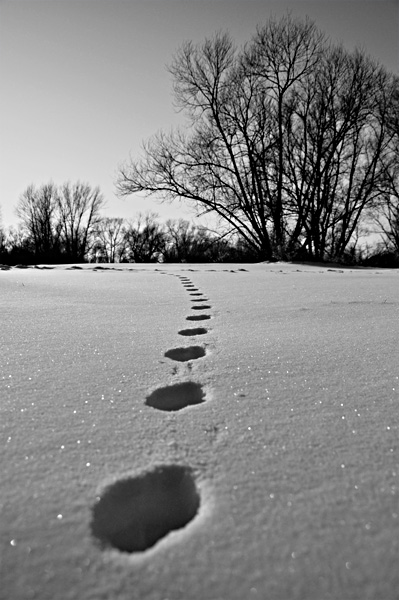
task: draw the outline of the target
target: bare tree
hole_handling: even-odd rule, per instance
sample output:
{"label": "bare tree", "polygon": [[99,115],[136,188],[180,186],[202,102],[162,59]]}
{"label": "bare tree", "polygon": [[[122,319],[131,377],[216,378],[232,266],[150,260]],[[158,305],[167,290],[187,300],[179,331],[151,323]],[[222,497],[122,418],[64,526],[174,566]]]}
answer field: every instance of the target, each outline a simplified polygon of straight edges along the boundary
{"label": "bare tree", "polygon": [[96,257],[108,263],[113,263],[122,260],[126,249],[126,227],[124,219],[120,218],[102,218],[97,224],[94,231],[95,241],[92,250]]}
{"label": "bare tree", "polygon": [[224,251],[228,246],[228,242],[223,238],[226,236],[217,236],[213,234],[206,228],[202,226],[197,226],[184,219],[168,220],[166,223],[166,229],[167,241],[166,248],[163,254],[165,262],[210,262],[214,260],[219,260]]}
{"label": "bare tree", "polygon": [[195,242],[195,228],[192,227],[188,221],[181,219],[177,220],[168,220],[166,224],[168,239],[168,250],[166,256],[168,261],[173,262],[187,262],[189,258],[192,254],[193,246]]}
{"label": "bare tree", "polygon": [[378,232],[381,234],[383,242],[387,250],[399,254],[399,160],[392,159],[391,165],[385,164],[385,173],[386,179],[384,188],[381,192],[379,206],[378,210],[373,211],[373,216],[374,220],[378,226]]}
{"label": "bare tree", "polygon": [[7,253],[6,246],[6,235],[2,225],[2,221],[1,206],[0,209],[0,257],[2,257]]}
{"label": "bare tree", "polygon": [[166,241],[165,233],[162,227],[157,220],[157,215],[153,213],[148,213],[144,215],[139,214],[135,220],[128,223],[125,229],[125,253],[124,255],[129,262],[156,262],[162,257]]}
{"label": "bare tree", "polygon": [[286,175],[287,147],[292,130],[292,122],[296,100],[300,92],[319,65],[326,47],[324,37],[310,20],[294,20],[288,15],[279,21],[272,19],[263,27],[259,28],[257,33],[247,48],[244,58],[244,70],[256,77],[263,99],[261,103],[267,107],[270,122],[268,138],[270,151],[265,153],[263,143],[261,154],[256,157],[256,166],[255,171],[261,173],[260,187],[263,193],[263,200],[268,206],[273,227],[273,243],[279,257],[285,257],[287,244],[286,201]]}
{"label": "bare tree", "polygon": [[383,242],[387,250],[395,253],[399,255],[399,78],[393,76],[390,96],[390,100],[388,116],[386,120],[386,126],[390,135],[388,144],[385,151],[380,157],[380,165],[382,173],[381,183],[379,188],[380,196],[379,210],[373,211],[372,216],[373,220],[377,223],[379,232],[382,236]]}
{"label": "bare tree", "polygon": [[16,212],[21,221],[28,243],[32,245],[32,250],[37,260],[52,262],[60,260],[83,261],[89,249],[92,242],[93,229],[100,218],[99,210],[103,205],[103,198],[98,188],[92,189],[89,185],[78,182],[74,184],[67,183],[59,188],[51,182],[37,188],[32,184],[22,193],[16,208]]}
{"label": "bare tree", "polygon": [[287,17],[279,23],[272,21],[260,30],[244,51],[238,52],[227,34],[220,34],[198,46],[188,42],[179,50],[170,69],[174,79],[176,100],[179,107],[187,112],[192,125],[192,132],[189,136],[179,132],[168,135],[160,134],[144,146],[145,158],[121,168],[118,187],[121,194],[143,191],[149,193],[162,193],[167,198],[186,198],[203,210],[215,212],[266,258],[279,254],[284,243],[284,232],[282,223],[284,122],[286,109],[297,81],[311,71],[318,57],[321,36],[309,21],[294,21]]}
{"label": "bare tree", "polygon": [[265,259],[290,257],[301,248],[317,259],[342,257],[368,214],[376,209],[381,200],[381,189],[386,187],[386,165],[391,159],[391,133],[386,124],[391,111],[392,78],[359,50],[350,54],[341,47],[330,45],[310,20],[295,20],[288,16],[279,21],[271,20],[239,51],[227,34],[219,34],[197,46],[190,42],[183,44],[169,69],[173,77],[177,106],[187,114],[190,128],[188,133],[176,130],[168,134],[159,133],[143,146],[144,157],[120,167],[117,186],[120,195],[135,193],[157,194],[160,198],[189,200],[198,211],[214,213]]}
{"label": "bare tree", "polygon": [[57,212],[59,201],[59,197],[57,187],[51,182],[38,188],[32,184],[23,192],[18,202],[16,209],[17,216],[21,219],[22,225],[26,235],[32,244],[35,255],[38,260],[48,261],[53,259],[60,249],[60,236],[61,230]]}
{"label": "bare tree", "polygon": [[98,187],[92,188],[88,183],[83,183],[79,182],[72,184],[68,182],[62,185],[58,199],[58,209],[62,235],[62,239],[66,254],[69,260],[74,261],[83,261],[91,246],[94,242],[94,231],[101,218],[100,211],[104,204],[104,199]]}
{"label": "bare tree", "polygon": [[121,167],[117,186],[121,196],[137,192],[160,195],[166,199],[186,199],[203,212],[214,212],[234,229],[239,230],[248,243],[263,249],[266,256],[270,256],[272,251],[263,213],[258,214],[252,198],[254,190],[249,167],[234,128],[223,110],[228,99],[235,96],[232,88],[238,86],[239,68],[235,47],[227,34],[218,34],[211,40],[206,40],[202,46],[195,46],[189,42],[183,45],[170,69],[175,79],[175,90],[177,103],[186,109],[192,125],[192,134],[188,135],[179,130],[168,134],[160,133],[144,145],[144,158]]}
{"label": "bare tree", "polygon": [[350,54],[339,47],[333,47],[328,49],[307,82],[307,86],[299,90],[293,105],[289,134],[285,148],[285,176],[286,214],[295,224],[290,240],[291,247],[301,241],[308,254],[318,259],[341,257],[369,212],[375,209],[378,202],[382,174],[381,157],[385,155],[390,139],[385,126],[389,101],[389,76],[360,51]]}
{"label": "bare tree", "polygon": [[0,251],[1,253],[4,249],[5,247],[5,233],[2,224],[2,216],[1,205],[0,208]]}

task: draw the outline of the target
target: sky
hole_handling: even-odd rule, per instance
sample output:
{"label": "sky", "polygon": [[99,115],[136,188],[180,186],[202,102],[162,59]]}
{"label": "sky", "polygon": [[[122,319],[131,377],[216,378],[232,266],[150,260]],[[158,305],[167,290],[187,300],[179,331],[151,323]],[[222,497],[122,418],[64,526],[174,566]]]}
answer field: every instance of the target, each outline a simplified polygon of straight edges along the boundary
{"label": "sky", "polygon": [[100,188],[105,198],[104,216],[131,219],[140,212],[157,212],[162,220],[169,218],[193,219],[195,215],[185,203],[166,204],[138,195],[123,199],[116,196],[115,183],[118,166],[129,158],[139,156],[142,142],[161,129],[167,130],[185,121],[173,106],[172,79],[166,68],[184,40],[200,42],[219,30],[228,30],[238,45],[250,39],[258,24],[265,23],[270,16],[281,17],[289,10],[295,16],[309,16],[332,40],[342,42],[349,50],[359,46],[394,73],[399,74],[399,2],[395,0],[292,0],[288,1],[250,0],[78,0],[0,0],[0,208],[3,227],[18,224],[15,208],[21,193],[32,183],[38,186],[51,180],[58,184],[80,180]]}

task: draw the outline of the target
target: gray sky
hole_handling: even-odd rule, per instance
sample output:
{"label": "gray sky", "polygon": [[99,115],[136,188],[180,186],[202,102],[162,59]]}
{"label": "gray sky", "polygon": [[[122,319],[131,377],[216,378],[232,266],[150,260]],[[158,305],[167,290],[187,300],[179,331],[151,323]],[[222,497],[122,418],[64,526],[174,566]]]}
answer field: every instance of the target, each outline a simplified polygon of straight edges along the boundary
{"label": "gray sky", "polygon": [[343,42],[348,49],[359,46],[393,72],[398,73],[399,5],[398,0],[297,0],[272,2],[268,0],[142,0],[120,1],[82,0],[78,1],[58,0],[0,0],[0,80],[2,88],[0,96],[0,201],[3,225],[16,225],[15,206],[22,191],[31,183],[39,185],[52,180],[56,183],[81,180],[100,187],[107,201],[104,215],[130,218],[140,211],[152,210],[158,212],[162,219],[192,216],[184,205],[159,204],[138,196],[122,200],[115,197],[114,182],[118,164],[140,152],[141,141],[162,128],[167,130],[183,118],[174,112],[170,77],[165,68],[182,41],[189,39],[199,42],[219,29],[228,29],[238,44],[248,40],[258,25],[272,16],[281,16],[289,9],[295,17],[308,15],[332,40]]}

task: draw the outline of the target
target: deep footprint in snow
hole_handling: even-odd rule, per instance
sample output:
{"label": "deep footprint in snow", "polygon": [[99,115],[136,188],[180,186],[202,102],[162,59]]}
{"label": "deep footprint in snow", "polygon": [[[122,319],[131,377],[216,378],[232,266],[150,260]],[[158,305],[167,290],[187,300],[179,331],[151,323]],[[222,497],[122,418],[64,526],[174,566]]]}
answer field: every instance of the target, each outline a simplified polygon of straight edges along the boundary
{"label": "deep footprint in snow", "polygon": [[186,317],[186,320],[193,321],[198,321],[211,319],[211,316],[202,314],[203,315],[191,315]]}
{"label": "deep footprint in snow", "polygon": [[197,328],[193,328],[180,330],[177,334],[184,336],[193,336],[206,334],[208,330],[205,328],[199,327]]}
{"label": "deep footprint in snow", "polygon": [[157,409],[167,411],[177,411],[189,406],[196,405],[205,402],[205,395],[200,384],[193,382],[184,382],[164,387],[156,390],[146,398],[145,404]]}
{"label": "deep footprint in snow", "polygon": [[181,465],[163,465],[136,477],[119,480],[105,489],[93,507],[91,529],[93,534],[100,542],[103,548],[114,548],[127,553],[142,552],[150,548],[172,531],[182,528],[196,516],[200,505],[200,498],[191,469]]}
{"label": "deep footprint in snow", "polygon": [[173,360],[181,362],[186,362],[190,360],[197,359],[203,357],[206,353],[204,348],[200,346],[192,346],[188,347],[182,347],[171,349],[165,352],[164,356]]}
{"label": "deep footprint in snow", "polygon": [[202,305],[200,306],[196,305],[191,307],[193,311],[194,310],[204,310],[209,309],[212,307],[209,305]]}

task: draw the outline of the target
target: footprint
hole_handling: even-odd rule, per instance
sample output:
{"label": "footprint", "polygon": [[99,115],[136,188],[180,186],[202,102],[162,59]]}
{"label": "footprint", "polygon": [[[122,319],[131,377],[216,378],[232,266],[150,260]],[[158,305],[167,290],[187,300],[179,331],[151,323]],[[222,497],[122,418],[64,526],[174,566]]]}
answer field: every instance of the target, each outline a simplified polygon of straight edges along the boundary
{"label": "footprint", "polygon": [[190,296],[202,296],[203,294],[199,292],[200,293],[195,292],[194,293],[190,293]]}
{"label": "footprint", "polygon": [[178,334],[184,336],[193,336],[206,334],[208,330],[204,328],[199,327],[199,328],[184,329],[179,331]]}
{"label": "footprint", "polygon": [[191,302],[205,302],[210,300],[206,298],[194,298],[196,299],[191,299]]}
{"label": "footprint", "polygon": [[91,532],[98,539],[104,549],[112,547],[127,553],[142,552],[150,548],[172,531],[181,529],[195,517],[198,512],[200,504],[200,496],[190,467],[176,465],[159,466],[136,477],[122,479],[109,486],[102,492],[92,510]]}
{"label": "footprint", "polygon": [[186,317],[186,320],[193,321],[198,321],[211,319],[211,316],[209,315],[191,315]]}
{"label": "footprint", "polygon": [[177,411],[189,406],[196,405],[205,402],[205,395],[200,384],[192,382],[184,382],[157,389],[146,398],[145,404],[157,409],[167,411]]}
{"label": "footprint", "polygon": [[203,357],[206,353],[204,348],[200,346],[192,346],[188,347],[182,347],[171,349],[165,352],[164,356],[173,360],[181,362],[186,362],[190,360],[197,359]]}
{"label": "footprint", "polygon": [[191,306],[192,310],[204,310],[209,309],[212,307],[209,305],[203,305],[199,306],[197,305],[195,306]]}

